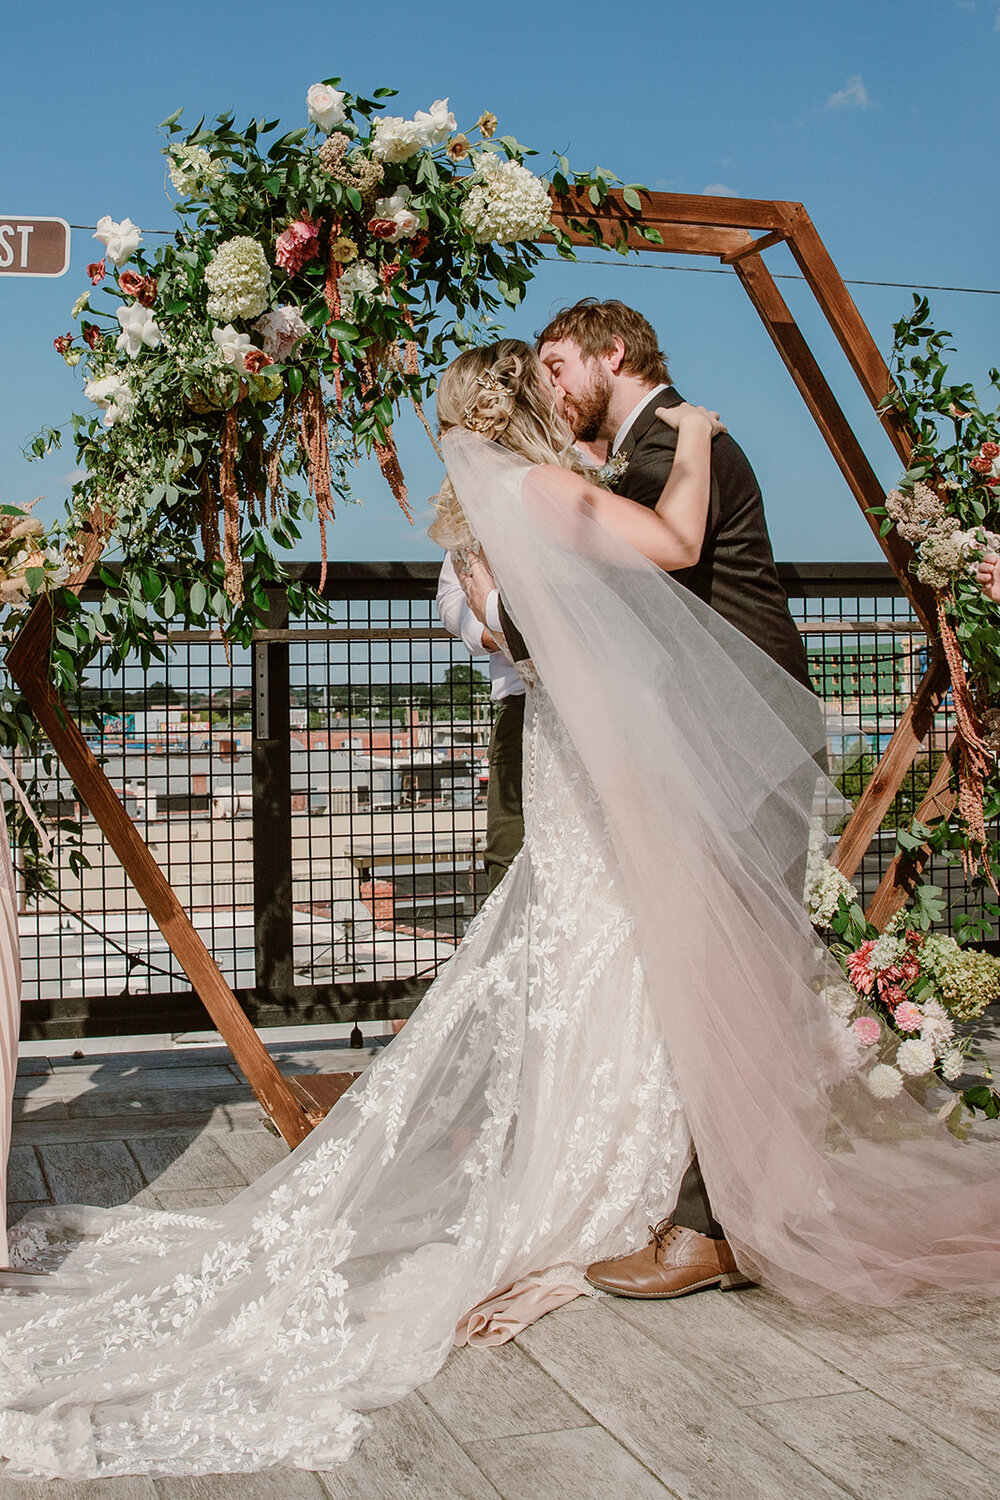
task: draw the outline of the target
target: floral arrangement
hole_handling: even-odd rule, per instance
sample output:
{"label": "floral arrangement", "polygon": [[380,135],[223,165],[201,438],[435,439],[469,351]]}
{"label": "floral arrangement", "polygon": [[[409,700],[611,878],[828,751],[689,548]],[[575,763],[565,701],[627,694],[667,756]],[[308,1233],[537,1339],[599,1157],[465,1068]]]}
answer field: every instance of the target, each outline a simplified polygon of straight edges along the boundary
{"label": "floral arrangement", "polygon": [[[883,514],[882,535],[894,527],[915,550],[915,576],[934,591],[942,640],[950,672],[959,745],[956,769],[958,798],[956,816],[936,830],[918,829],[918,845],[929,833],[936,847],[959,850],[969,878],[984,877],[995,893],[1000,853],[987,828],[1000,814],[1000,712],[1000,617],[974,581],[975,565],[986,551],[1000,549],[1000,411],[985,409],[971,384],[951,384],[945,359],[950,333],[933,328],[927,299],[915,297],[913,314],[896,324],[892,364],[894,384],[883,406],[903,412],[916,436],[908,471],[877,513]],[[990,386],[1000,394],[1000,371],[989,371]]]}
{"label": "floral arrangement", "polygon": [[[606,201],[614,176],[603,169],[580,175],[559,156],[550,183],[524,165],[533,153],[499,130],[489,111],[462,132],[445,98],[407,118],[381,112],[395,91],[381,88],[369,99],[343,91],[335,78],[310,86],[305,100],[309,123],[271,140],[278,122],[255,120],[239,132],[229,115],[184,134],[179,111],[164,122],[168,174],[182,228],[148,257],[140,228],[129,219],[100,218],[95,235],[104,253],[87,268],[90,284],[72,310],[80,326],[53,341],[67,363],[83,365],[91,411],[72,424],[83,478],[74,488],[71,521],[99,526],[127,555],[128,586],[105,609],[102,627],[123,654],[150,637],[150,620],[180,617],[197,624],[210,614],[243,639],[266,603],[265,584],[283,574],[273,549],[294,545],[301,517],[318,516],[323,563],[336,499],[351,499],[351,470],[364,453],[373,453],[399,505],[410,513],[392,425],[402,402],[411,403],[433,440],[423,407],[439,369],[503,303],[517,305],[541,254],[535,243],[544,234],[571,257],[569,240],[551,224],[552,194],[585,183],[595,208]],[[622,214],[652,242],[660,236],[640,224],[637,185],[626,186]],[[49,428],[32,445],[39,456],[60,437]]]}
{"label": "floral arrangement", "polygon": [[987,953],[962,947],[953,936],[929,929],[941,912],[938,888],[923,886],[912,909],[898,912],[881,934],[865,920],[855,887],[824,856],[825,835],[817,825],[811,833],[805,892],[806,906],[814,926],[825,936],[844,971],[846,983],[829,987],[823,994],[838,1032],[846,1067],[864,1069],[865,1083],[876,1100],[894,1097],[905,1087],[924,1093],[940,1081],[951,1085],[976,1064],[983,1069],[986,1081],[966,1088],[944,1104],[950,1127],[961,1134],[968,1115],[980,1111],[989,1118],[1000,1118],[1000,1093],[992,1087],[989,1066],[968,1037],[956,1035],[956,1025],[974,1020],[1000,998],[1000,960]]}
{"label": "floral arrangement", "polygon": [[0,607],[17,610],[24,608],[35,596],[62,585],[69,577],[70,569],[62,553],[56,527],[47,531],[43,522],[30,514],[34,501],[25,506],[0,504]]}

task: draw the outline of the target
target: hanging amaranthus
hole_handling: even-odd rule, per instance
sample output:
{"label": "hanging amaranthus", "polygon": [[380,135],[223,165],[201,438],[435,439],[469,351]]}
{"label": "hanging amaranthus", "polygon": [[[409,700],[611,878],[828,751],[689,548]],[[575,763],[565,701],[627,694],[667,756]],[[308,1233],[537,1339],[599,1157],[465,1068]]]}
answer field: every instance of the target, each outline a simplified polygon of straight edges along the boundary
{"label": "hanging amaranthus", "polygon": [[321,561],[320,592],[325,585],[327,565],[327,548],[326,525],[334,519],[334,504],[328,441],[326,410],[318,380],[316,385],[305,384],[299,399],[300,439],[307,458],[310,491],[316,500],[320,537]]}
{"label": "hanging amaranthus", "polygon": [[224,586],[226,594],[236,606],[243,600],[243,572],[240,544],[239,493],[236,475],[236,460],[239,441],[237,407],[227,409],[224,419],[220,445],[220,485],[223,513],[223,538]]}
{"label": "hanging amaranthus", "polygon": [[981,866],[995,891],[998,887],[985,853],[987,841],[984,812],[984,787],[990,764],[990,755],[983,736],[983,726],[972,700],[959,641],[946,610],[944,596],[939,593],[937,607],[939,629],[951,680],[959,750],[957,758],[958,807],[978,854],[967,847],[963,849],[963,865],[967,880],[976,875]]}

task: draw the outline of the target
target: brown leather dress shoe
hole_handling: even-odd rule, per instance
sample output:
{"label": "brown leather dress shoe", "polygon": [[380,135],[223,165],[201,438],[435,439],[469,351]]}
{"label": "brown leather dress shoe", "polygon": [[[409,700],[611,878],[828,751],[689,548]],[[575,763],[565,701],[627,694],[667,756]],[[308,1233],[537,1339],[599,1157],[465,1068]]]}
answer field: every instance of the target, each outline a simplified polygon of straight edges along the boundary
{"label": "brown leather dress shoe", "polygon": [[612,1294],[637,1298],[673,1298],[714,1286],[727,1290],[754,1285],[737,1267],[731,1249],[725,1240],[713,1239],[665,1219],[649,1229],[652,1237],[647,1246],[636,1252],[607,1261],[591,1264],[585,1278],[591,1285]]}

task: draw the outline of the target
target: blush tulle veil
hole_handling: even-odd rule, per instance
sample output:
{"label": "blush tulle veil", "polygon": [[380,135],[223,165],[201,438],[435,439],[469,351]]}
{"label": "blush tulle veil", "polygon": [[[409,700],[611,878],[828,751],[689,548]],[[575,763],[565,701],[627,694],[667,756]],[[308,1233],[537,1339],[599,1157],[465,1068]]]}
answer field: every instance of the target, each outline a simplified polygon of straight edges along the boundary
{"label": "blush tulle veil", "polygon": [[935,1114],[907,1092],[877,1101],[851,1063],[849,1042],[834,1032],[822,989],[843,982],[838,967],[817,940],[802,907],[803,859],[811,816],[835,791],[817,769],[826,745],[817,699],[718,615],[597,522],[587,504],[574,502],[557,474],[459,428],[444,435],[446,462],[459,499],[542,679],[601,798],[637,925],[650,996],[663,1028],[713,1207],[744,1270],[801,1304],[836,1296],[883,1304],[919,1289],[1000,1289],[1000,1148],[989,1142],[955,1140]]}

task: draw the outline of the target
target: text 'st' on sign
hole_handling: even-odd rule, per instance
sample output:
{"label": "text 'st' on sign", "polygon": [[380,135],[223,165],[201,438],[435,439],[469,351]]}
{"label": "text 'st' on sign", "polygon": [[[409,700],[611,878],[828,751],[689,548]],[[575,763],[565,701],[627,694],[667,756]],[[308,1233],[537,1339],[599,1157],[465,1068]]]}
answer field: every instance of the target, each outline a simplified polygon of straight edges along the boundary
{"label": "text 'st' on sign", "polygon": [[61,218],[0,215],[0,275],[46,277],[60,277],[68,270],[70,257],[70,225]]}

